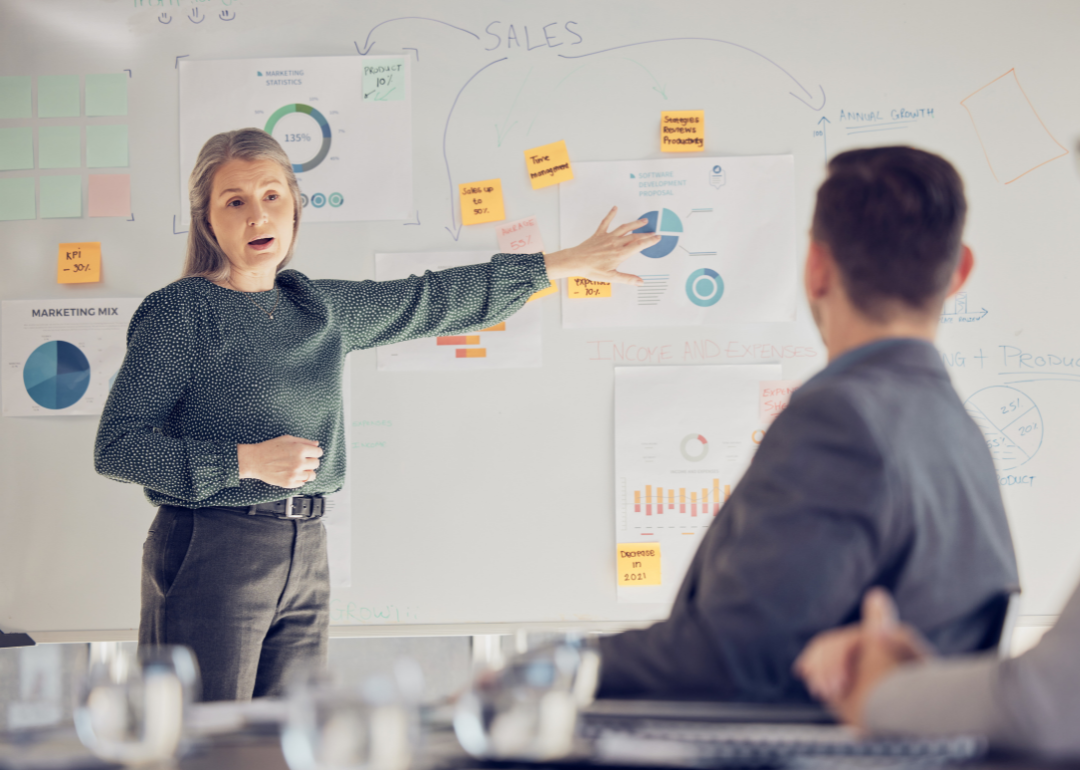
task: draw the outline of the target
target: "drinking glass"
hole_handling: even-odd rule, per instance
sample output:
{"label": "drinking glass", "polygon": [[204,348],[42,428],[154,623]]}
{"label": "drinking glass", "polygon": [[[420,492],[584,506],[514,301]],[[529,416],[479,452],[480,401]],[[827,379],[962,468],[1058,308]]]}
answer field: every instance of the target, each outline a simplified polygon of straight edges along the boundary
{"label": "drinking glass", "polygon": [[287,719],[282,729],[282,749],[290,770],[407,770],[419,737],[418,703],[423,689],[423,678],[413,661],[398,661],[391,673],[370,678],[359,684],[345,684],[326,671],[312,671],[297,677],[289,686]]}
{"label": "drinking glass", "polygon": [[595,691],[599,670],[599,656],[594,647],[578,636],[568,636],[563,639],[512,658],[501,670],[485,672],[476,678],[471,689],[459,698],[455,709],[454,728],[459,742],[468,753],[478,758],[548,760],[565,756],[571,751],[579,708],[591,702]]}
{"label": "drinking glass", "polygon": [[74,718],[79,739],[99,758],[130,766],[148,765],[170,760],[176,756],[181,744],[185,714],[199,691],[199,673],[193,653],[183,646],[141,646],[137,652],[119,651],[107,660],[93,662],[79,688]]}

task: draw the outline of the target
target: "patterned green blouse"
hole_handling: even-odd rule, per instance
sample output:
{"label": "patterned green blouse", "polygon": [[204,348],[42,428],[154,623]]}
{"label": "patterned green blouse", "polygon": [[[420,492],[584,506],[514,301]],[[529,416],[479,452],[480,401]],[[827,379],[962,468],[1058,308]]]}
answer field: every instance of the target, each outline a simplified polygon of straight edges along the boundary
{"label": "patterned green blouse", "polygon": [[[275,290],[246,294],[222,288],[203,278],[183,278],[148,296],[134,315],[128,331],[128,350],[103,411],[95,447],[95,465],[97,472],[120,481],[142,485],[151,504],[188,507],[245,506],[282,499],[293,494],[329,494],[341,488],[347,467],[343,418],[342,377],[345,356],[351,351],[418,338],[483,329],[512,316],[535,292],[549,285],[542,255],[497,254],[490,263],[450,269],[393,281],[312,280],[292,269],[277,274],[280,303],[271,318],[253,303],[270,311],[277,300]],[[263,442],[285,434],[319,441],[324,453],[315,481],[290,491],[253,479],[238,479],[237,445]]]}

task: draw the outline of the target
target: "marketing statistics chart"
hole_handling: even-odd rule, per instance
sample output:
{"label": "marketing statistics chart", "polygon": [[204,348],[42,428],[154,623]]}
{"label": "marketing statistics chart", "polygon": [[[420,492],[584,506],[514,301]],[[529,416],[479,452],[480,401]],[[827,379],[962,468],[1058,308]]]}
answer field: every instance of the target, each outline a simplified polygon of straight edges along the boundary
{"label": "marketing statistics chart", "polygon": [[2,381],[3,417],[29,416],[96,415],[100,413],[125,355],[127,327],[141,299],[92,299],[88,300],[22,300],[4,301],[0,313],[2,320]]}
{"label": "marketing statistics chart", "polygon": [[635,583],[636,572],[621,569],[617,581],[618,601],[630,603],[671,603],[702,537],[742,476],[765,432],[770,415],[764,414],[762,392],[781,378],[781,365],[680,366],[615,368],[615,533],[617,550],[622,551],[630,544],[649,544],[660,556],[659,580],[653,572],[645,584]]}
{"label": "marketing statistics chart", "polygon": [[214,134],[247,126],[262,128],[274,136],[288,154],[301,188],[304,222],[402,220],[412,217],[411,89],[408,58],[401,56],[278,58],[213,61],[180,60],[180,200],[185,222],[189,220],[187,181],[202,146]]}
{"label": "marketing statistics chart", "polygon": [[617,284],[589,292],[571,290],[563,306],[563,326],[570,328],[695,325],[740,322],[779,322],[795,320],[796,272],[794,225],[793,156],[761,156],[574,163],[575,180],[560,185],[561,243],[577,243],[590,236],[612,205],[618,205],[620,222],[643,218],[649,221],[638,232],[660,233],[661,242],[629,258],[620,269],[643,277],[645,284],[639,287]]}
{"label": "marketing statistics chart", "polygon": [[[378,371],[467,371],[490,369],[538,367],[542,365],[542,318],[539,303],[529,302],[513,316],[489,328],[458,334],[413,340],[377,348]],[[490,262],[491,252],[423,252],[419,253],[376,253],[376,279],[381,281],[407,278],[411,275],[421,276],[426,271],[439,271],[454,267]]]}

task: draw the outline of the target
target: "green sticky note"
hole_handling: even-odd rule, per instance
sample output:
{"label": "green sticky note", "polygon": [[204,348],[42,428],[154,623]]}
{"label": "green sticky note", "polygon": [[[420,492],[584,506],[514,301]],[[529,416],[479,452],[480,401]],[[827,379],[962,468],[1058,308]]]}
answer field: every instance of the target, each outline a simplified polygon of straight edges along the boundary
{"label": "green sticky note", "polygon": [[4,119],[19,118],[31,118],[31,78],[27,76],[0,76],[0,118]]}
{"label": "green sticky note", "polygon": [[363,101],[367,102],[380,101],[397,101],[405,99],[405,64],[403,58],[384,58],[380,57],[377,62],[364,63],[363,88]]}
{"label": "green sticky note", "polygon": [[62,175],[60,176],[41,176],[39,180],[40,190],[41,218],[49,218],[82,217],[82,175]]}
{"label": "green sticky note", "polygon": [[122,116],[127,115],[127,86],[128,76],[125,72],[118,74],[95,74],[86,76],[86,116]]}
{"label": "green sticky note", "polygon": [[37,76],[37,112],[39,118],[64,117],[78,117],[80,113],[80,90],[79,77],[75,75],[62,75],[58,76]]}
{"label": "green sticky note", "polygon": [[79,126],[43,126],[38,129],[38,167],[44,169],[69,168],[81,168],[81,143]]}
{"label": "green sticky note", "polygon": [[35,219],[36,215],[34,177],[12,178],[0,177],[0,221]]}
{"label": "green sticky note", "polygon": [[125,167],[129,166],[128,155],[128,128],[126,124],[117,125],[91,125],[86,127],[87,147],[87,166],[91,168],[116,167]]}
{"label": "green sticky note", "polygon": [[18,170],[34,168],[32,128],[28,127],[11,127],[9,128],[0,128],[0,170]]}

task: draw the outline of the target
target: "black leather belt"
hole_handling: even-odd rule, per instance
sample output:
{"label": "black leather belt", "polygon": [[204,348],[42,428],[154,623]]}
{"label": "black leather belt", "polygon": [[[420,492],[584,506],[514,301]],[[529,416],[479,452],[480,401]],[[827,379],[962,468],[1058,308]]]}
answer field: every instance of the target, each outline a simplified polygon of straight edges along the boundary
{"label": "black leather belt", "polygon": [[302,520],[319,519],[324,515],[325,498],[321,496],[293,496],[282,500],[250,506],[247,511],[248,515],[264,515],[282,519]]}

